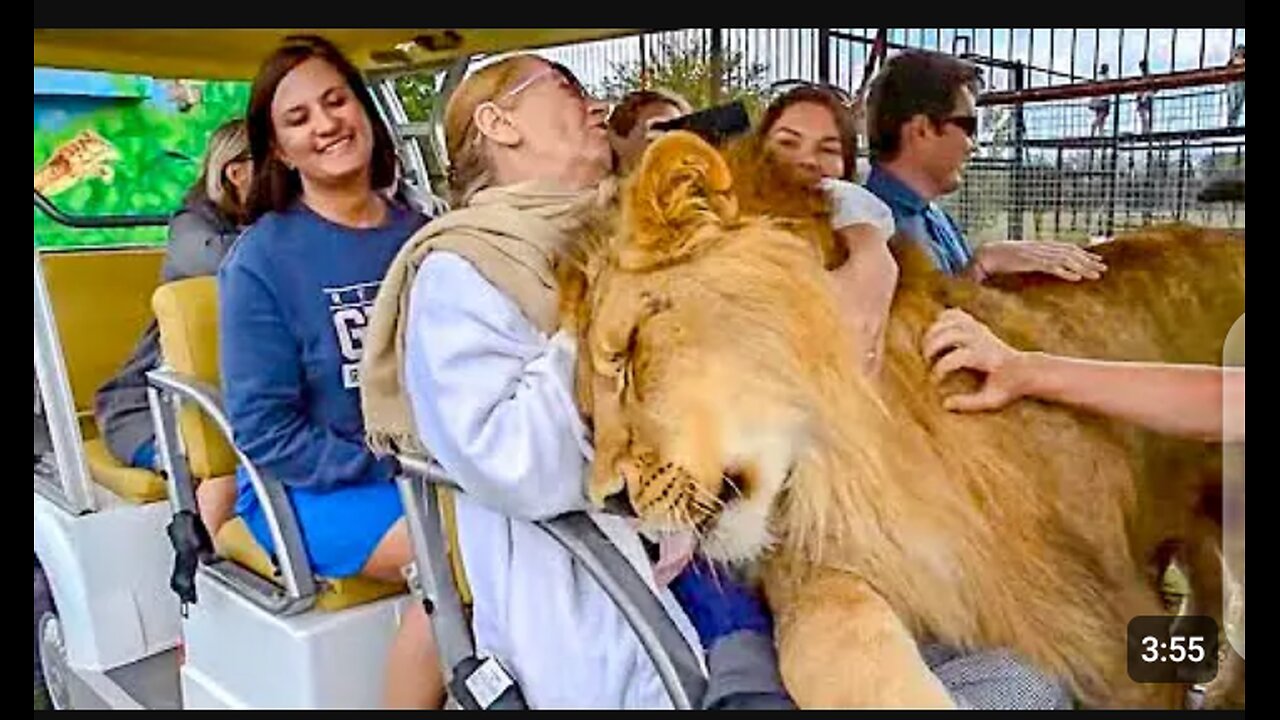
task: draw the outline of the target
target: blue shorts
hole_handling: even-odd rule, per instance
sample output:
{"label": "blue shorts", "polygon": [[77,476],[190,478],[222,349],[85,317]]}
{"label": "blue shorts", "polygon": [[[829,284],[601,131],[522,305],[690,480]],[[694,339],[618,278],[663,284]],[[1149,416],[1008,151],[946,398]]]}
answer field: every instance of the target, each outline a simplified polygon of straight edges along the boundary
{"label": "blue shorts", "polygon": [[157,450],[154,438],[145,442],[135,450],[129,464],[132,467],[157,472],[161,471],[158,464]]}
{"label": "blue shorts", "polygon": [[[397,487],[393,482],[380,481],[365,484],[345,485],[328,490],[289,487],[286,491],[292,502],[313,572],[324,577],[341,578],[359,574],[378,545],[394,523],[404,514]],[[274,547],[263,511],[243,470],[237,467],[237,491],[236,512],[245,520],[257,542],[274,558]]]}

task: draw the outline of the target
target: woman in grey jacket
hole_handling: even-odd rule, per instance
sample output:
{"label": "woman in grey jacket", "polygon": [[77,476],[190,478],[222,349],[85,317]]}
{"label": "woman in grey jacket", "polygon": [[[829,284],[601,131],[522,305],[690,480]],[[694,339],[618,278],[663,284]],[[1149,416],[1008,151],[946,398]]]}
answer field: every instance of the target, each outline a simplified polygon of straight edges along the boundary
{"label": "woman in grey jacket", "polygon": [[[182,207],[169,222],[166,256],[162,268],[163,282],[215,274],[221,261],[239,235],[244,218],[244,203],[252,176],[252,163],[244,120],[238,118],[222,124],[210,136],[200,176],[188,192]],[[109,450],[120,462],[133,467],[157,471],[159,462],[147,398],[146,372],[160,364],[159,330],[155,321],[151,322],[132,355],[118,372],[97,391],[95,398],[95,419]],[[234,498],[234,480],[230,477],[207,480],[199,487],[202,518],[211,534],[231,515]]]}

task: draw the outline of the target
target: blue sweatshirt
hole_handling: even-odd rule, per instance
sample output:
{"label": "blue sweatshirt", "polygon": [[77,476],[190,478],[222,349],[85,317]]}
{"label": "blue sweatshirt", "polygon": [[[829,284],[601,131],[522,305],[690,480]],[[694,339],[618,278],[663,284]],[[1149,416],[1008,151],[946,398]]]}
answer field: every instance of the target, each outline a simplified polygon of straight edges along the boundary
{"label": "blue sweatshirt", "polygon": [[[237,445],[256,466],[287,486],[322,491],[341,485],[387,481],[392,477],[387,462],[379,461],[365,446],[358,383],[363,334],[379,284],[401,245],[426,221],[420,214],[394,206],[382,228],[352,229],[327,221],[299,202],[287,212],[266,214],[244,233],[219,272],[220,315],[219,319],[221,376],[225,402]],[[241,493],[239,505],[252,500],[251,493]]]}

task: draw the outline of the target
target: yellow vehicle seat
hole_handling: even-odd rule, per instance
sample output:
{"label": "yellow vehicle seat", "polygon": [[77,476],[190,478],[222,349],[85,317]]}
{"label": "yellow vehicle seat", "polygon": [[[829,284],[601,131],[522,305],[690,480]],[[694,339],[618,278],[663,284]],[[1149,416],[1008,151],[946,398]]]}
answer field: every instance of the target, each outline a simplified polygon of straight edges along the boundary
{"label": "yellow vehicle seat", "polygon": [[163,476],[151,471],[133,467],[123,464],[112,455],[105,442],[100,438],[93,438],[83,442],[86,462],[93,480],[121,498],[131,503],[140,505],[165,500],[167,496],[167,487]]}
{"label": "yellow vehicle seat", "polygon": [[142,504],[166,498],[165,480],[156,473],[126,466],[114,458],[100,438],[93,417],[94,392],[122,367],[152,319],[148,301],[159,282],[164,252],[160,247],[104,250],[46,251],[39,254],[84,445],[85,457],[92,479],[127,501]]}
{"label": "yellow vehicle seat", "polygon": [[[160,327],[161,349],[165,364],[173,371],[218,386],[217,284],[214,277],[198,277],[165,284],[155,291],[151,302]],[[235,451],[213,421],[196,407],[183,407],[178,421],[193,478],[199,479],[234,474],[237,462]],[[219,528],[214,540],[215,550],[223,557],[231,560],[274,582],[277,572],[268,554],[255,540],[243,519],[236,517]],[[321,590],[315,606],[325,610],[337,610],[403,592],[405,584],[392,584],[361,577],[320,578]]]}

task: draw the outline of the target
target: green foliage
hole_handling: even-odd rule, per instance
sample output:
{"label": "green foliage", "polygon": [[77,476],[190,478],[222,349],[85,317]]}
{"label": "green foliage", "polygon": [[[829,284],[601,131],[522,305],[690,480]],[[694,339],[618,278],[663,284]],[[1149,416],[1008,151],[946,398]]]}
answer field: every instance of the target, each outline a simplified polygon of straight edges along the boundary
{"label": "green foliage", "polygon": [[[208,137],[218,125],[244,112],[248,98],[249,84],[237,82],[205,82],[202,100],[185,114],[132,100],[117,101],[78,118],[54,132],[34,131],[34,168],[39,168],[57,148],[85,129],[93,129],[115,147],[122,158],[112,164],[114,176],[109,183],[97,178],[87,179],[51,199],[57,207],[71,215],[94,215],[167,214],[179,208],[183,196],[197,176]],[[60,226],[33,208],[35,247],[60,247],[164,243],[166,233],[164,227],[80,230]]]}
{"label": "green foliage", "polygon": [[[617,99],[634,90],[658,87],[683,95],[697,110],[712,105],[713,70],[709,45],[702,37],[691,41],[662,40],[650,48],[648,61],[615,62],[597,90],[603,98]],[[722,53],[722,73],[719,102],[742,100],[753,116],[764,106],[767,65],[750,61],[742,51],[724,49]]]}
{"label": "green foliage", "polygon": [[437,78],[437,74],[432,72],[420,72],[401,75],[394,80],[395,88],[410,122],[425,122],[430,119],[431,113],[439,99]]}

